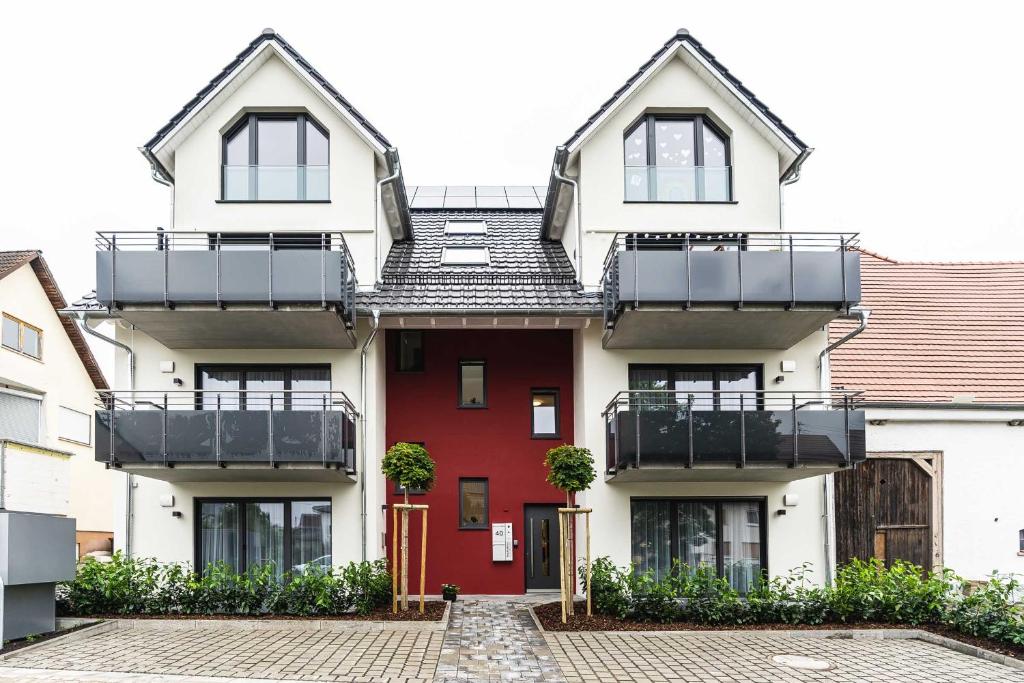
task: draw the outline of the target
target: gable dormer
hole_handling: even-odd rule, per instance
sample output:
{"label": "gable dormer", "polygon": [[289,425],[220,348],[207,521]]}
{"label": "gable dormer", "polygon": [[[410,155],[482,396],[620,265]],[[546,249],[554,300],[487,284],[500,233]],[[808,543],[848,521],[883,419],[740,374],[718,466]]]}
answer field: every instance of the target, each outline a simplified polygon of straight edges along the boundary
{"label": "gable dormer", "polygon": [[[717,231],[774,229],[779,225],[779,184],[795,177],[811,150],[686,30],[680,30],[666,43],[556,151],[545,204],[542,237],[562,240],[568,252],[582,262],[584,283],[594,286],[600,274],[600,265],[613,233],[625,231]],[[584,231],[582,258],[577,247],[577,215]]]}
{"label": "gable dormer", "polygon": [[[411,238],[411,226],[397,149],[279,34],[268,28],[242,51],[141,148],[159,180],[174,185],[173,229],[209,232],[230,231],[336,230],[345,232],[363,282],[372,283],[375,252],[389,248],[390,240]],[[375,225],[379,228],[378,244],[374,244]]]}

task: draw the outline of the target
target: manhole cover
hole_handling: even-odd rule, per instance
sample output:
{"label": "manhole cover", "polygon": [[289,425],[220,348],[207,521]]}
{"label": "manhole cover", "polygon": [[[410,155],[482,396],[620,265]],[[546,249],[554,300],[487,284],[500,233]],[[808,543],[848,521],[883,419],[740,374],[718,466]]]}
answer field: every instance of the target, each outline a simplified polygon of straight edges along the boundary
{"label": "manhole cover", "polygon": [[798,669],[820,671],[829,670],[833,668],[833,664],[827,660],[807,656],[799,655],[784,654],[773,656],[772,660],[775,664]]}

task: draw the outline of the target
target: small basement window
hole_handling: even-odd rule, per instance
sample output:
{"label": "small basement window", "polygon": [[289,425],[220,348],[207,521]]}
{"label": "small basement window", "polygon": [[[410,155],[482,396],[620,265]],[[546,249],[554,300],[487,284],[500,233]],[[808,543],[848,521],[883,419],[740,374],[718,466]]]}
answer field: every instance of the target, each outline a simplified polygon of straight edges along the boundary
{"label": "small basement window", "polygon": [[487,247],[477,246],[447,246],[442,248],[442,254],[441,261],[442,265],[489,265],[489,252]]}
{"label": "small basement window", "polygon": [[445,224],[444,234],[449,235],[487,235],[487,226],[486,221],[478,220],[448,220]]}

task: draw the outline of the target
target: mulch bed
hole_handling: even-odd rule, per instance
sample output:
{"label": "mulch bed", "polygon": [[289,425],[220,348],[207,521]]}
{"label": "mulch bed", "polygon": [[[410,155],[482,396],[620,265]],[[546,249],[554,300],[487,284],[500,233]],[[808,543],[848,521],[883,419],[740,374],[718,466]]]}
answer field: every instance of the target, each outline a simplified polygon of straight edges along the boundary
{"label": "mulch bed", "polygon": [[917,626],[874,622],[832,623],[817,625],[766,624],[746,625],[711,625],[682,622],[656,623],[617,618],[601,615],[586,616],[586,606],[584,602],[575,603],[576,614],[568,618],[567,623],[561,623],[561,603],[555,602],[534,606],[534,612],[545,630],[555,631],[747,631],[820,630],[881,629],[914,629],[923,630],[1024,661],[1024,647],[964,634],[946,626],[929,624]]}
{"label": "mulch bed", "polygon": [[30,638],[25,638],[14,640],[4,642],[0,648],[0,654],[5,654],[58,637],[62,636],[87,627],[95,625],[91,623],[80,625],[43,634],[34,635]]}
{"label": "mulch bed", "polygon": [[234,620],[283,621],[306,620],[341,621],[440,621],[443,617],[446,603],[442,601],[426,601],[424,615],[419,614],[418,603],[410,600],[410,610],[392,613],[390,606],[375,610],[366,615],[360,615],[353,613],[328,616],[256,615],[221,614],[203,615],[186,615],[178,614],[156,615],[115,614],[76,616],[78,618],[155,620],[159,619],[178,620]]}

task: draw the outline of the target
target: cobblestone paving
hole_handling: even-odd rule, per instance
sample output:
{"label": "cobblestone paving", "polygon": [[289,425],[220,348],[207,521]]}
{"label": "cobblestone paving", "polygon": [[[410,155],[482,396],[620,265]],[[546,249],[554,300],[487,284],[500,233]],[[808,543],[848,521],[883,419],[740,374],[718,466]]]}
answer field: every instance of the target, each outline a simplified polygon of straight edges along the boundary
{"label": "cobblestone paving", "polygon": [[438,665],[435,681],[564,681],[542,634],[538,631],[528,610],[528,605],[523,603],[480,601],[458,601],[453,606]]}
{"label": "cobblestone paving", "polygon": [[[699,681],[763,683],[817,681],[832,681],[846,683],[1005,683],[1024,683],[1024,672],[955,652],[946,648],[915,640],[809,638],[778,632],[763,633],[676,633],[672,634],[630,633],[546,633],[545,637],[568,682],[616,681],[639,682]],[[807,656],[827,660],[834,666],[829,671],[815,671],[786,667],[772,661],[773,656],[786,654]]]}
{"label": "cobblestone paving", "polygon": [[[9,674],[22,671],[14,680],[31,680],[28,670],[50,670],[155,674],[159,676],[218,677],[256,679],[407,683],[432,682],[443,639],[442,631],[394,630],[349,630],[327,631],[274,630],[247,631],[227,629],[205,630],[162,630],[136,628],[109,631],[92,637],[14,655],[0,663],[0,679],[10,680]],[[70,680],[58,677],[48,680]]]}

